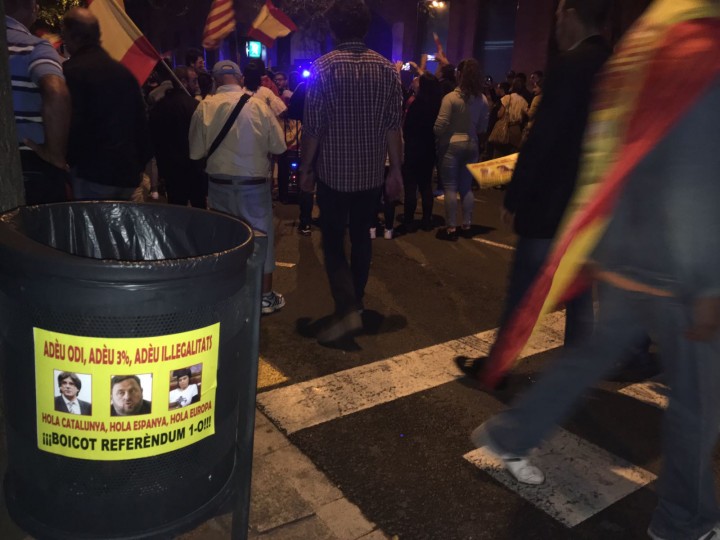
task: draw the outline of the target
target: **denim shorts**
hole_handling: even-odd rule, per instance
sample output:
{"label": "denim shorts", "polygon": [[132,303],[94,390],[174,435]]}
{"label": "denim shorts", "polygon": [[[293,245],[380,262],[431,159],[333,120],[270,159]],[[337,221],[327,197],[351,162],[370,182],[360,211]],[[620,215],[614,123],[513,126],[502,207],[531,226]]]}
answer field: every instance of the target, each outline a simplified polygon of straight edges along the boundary
{"label": "denim shorts", "polygon": [[243,178],[237,178],[235,184],[218,184],[210,180],[208,184],[208,202],[210,209],[233,215],[248,223],[253,230],[262,232],[268,236],[268,244],[263,273],[268,274],[275,270],[274,233],[271,190],[270,181],[257,185],[242,185]]}

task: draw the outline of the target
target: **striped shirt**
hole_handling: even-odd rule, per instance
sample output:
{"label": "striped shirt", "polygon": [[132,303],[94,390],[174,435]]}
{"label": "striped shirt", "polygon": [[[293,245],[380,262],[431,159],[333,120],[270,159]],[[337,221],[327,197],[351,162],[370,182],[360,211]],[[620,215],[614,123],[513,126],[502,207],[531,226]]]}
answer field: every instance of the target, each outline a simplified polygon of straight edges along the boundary
{"label": "striped shirt", "polygon": [[[18,143],[27,138],[41,144],[44,143],[44,133],[42,117],[42,100],[40,92],[39,83],[42,78],[49,75],[54,75],[64,79],[61,63],[61,58],[47,40],[32,35],[23,24],[6,15],[6,25],[13,103]],[[21,149],[29,149],[21,144]]]}
{"label": "striped shirt", "polygon": [[324,55],[314,63],[307,91],[303,129],[304,133],[320,140],[315,170],[317,178],[332,189],[343,192],[364,191],[382,186],[387,152],[387,131],[400,129],[402,114],[402,87],[395,68],[389,61],[360,42],[347,42],[339,45],[336,50]]}

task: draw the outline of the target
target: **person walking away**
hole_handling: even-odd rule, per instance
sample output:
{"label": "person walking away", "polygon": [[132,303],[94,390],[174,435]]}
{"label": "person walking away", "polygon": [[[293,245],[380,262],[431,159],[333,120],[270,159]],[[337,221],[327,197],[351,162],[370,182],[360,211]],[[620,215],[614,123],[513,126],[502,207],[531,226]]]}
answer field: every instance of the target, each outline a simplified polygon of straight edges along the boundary
{"label": "person walking away", "polygon": [[[402,87],[394,66],[386,59],[362,43],[370,24],[370,10],[362,0],[336,0],[325,14],[337,45],[336,50],[324,55],[314,63],[307,91],[302,147],[301,190],[312,192],[316,183],[326,269],[335,306],[335,312],[329,325],[318,334],[319,343],[329,343],[359,331],[362,327],[361,310],[372,257],[372,244],[368,234],[384,180],[386,184],[386,194],[390,200],[399,199],[402,188],[402,148],[401,131]],[[351,263],[345,257],[344,242],[346,227],[349,231],[351,246]],[[389,171],[385,180],[385,157],[389,155]]]}

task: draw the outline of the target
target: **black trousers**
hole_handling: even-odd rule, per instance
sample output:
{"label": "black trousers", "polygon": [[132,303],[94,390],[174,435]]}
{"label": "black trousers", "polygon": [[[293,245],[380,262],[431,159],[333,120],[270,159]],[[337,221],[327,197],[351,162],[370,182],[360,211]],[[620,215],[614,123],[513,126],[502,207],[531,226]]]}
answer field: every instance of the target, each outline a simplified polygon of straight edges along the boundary
{"label": "black trousers", "polygon": [[407,156],[403,171],[404,193],[404,223],[410,223],[414,220],[414,215],[417,205],[417,192],[420,192],[422,204],[422,220],[428,222],[432,219],[433,203],[432,176],[435,165],[435,160],[433,155],[431,160],[421,158],[413,159]]}
{"label": "black trousers", "polygon": [[208,182],[207,175],[193,170],[184,173],[176,172],[165,176],[165,186],[169,203],[184,206],[189,202],[192,207],[205,209],[207,206]]}
{"label": "black trousers", "polygon": [[30,205],[63,202],[67,201],[67,190],[66,185],[69,180],[69,173],[44,161],[32,151],[26,150],[20,151],[25,193],[26,204]]}
{"label": "black trousers", "polygon": [[[331,291],[335,304],[335,313],[341,316],[353,310],[362,309],[365,287],[368,281],[372,252],[372,246],[369,231],[374,219],[377,202],[382,187],[358,192],[342,192],[332,189],[319,180],[317,187],[317,201],[320,211],[320,222],[325,264]],[[349,231],[351,245],[350,262],[346,257],[344,244],[346,227]]]}

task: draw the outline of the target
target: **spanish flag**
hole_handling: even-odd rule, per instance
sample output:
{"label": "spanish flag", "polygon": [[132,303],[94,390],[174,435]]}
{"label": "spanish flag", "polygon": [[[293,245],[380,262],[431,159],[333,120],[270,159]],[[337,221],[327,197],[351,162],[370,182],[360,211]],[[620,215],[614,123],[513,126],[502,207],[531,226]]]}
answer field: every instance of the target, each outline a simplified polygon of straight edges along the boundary
{"label": "spanish flag", "polygon": [[628,32],[605,67],[599,81],[584,142],[583,157],[578,184],[563,225],[549,257],[528,293],[499,335],[490,354],[488,365],[480,380],[491,389],[514,364],[541,317],[582,290],[590,283],[583,275],[582,270],[603,234],[624,185],[635,169],[703,94],[720,74],[720,4],[713,0],[656,0]]}
{"label": "spanish flag", "polygon": [[248,36],[262,42],[267,48],[273,45],[276,38],[286,36],[290,33],[298,29],[290,18],[272,4],[271,0],[267,0],[258,15],[252,23],[251,28],[248,32]]}
{"label": "spanish flag", "polygon": [[88,0],[88,9],[98,18],[101,34],[101,45],[111,57],[120,62],[131,71],[141,86],[145,82],[161,58],[159,54],[133,22],[116,0]]}
{"label": "spanish flag", "polygon": [[210,50],[218,48],[223,40],[234,30],[236,25],[233,4],[233,0],[213,0],[204,30],[202,43],[204,48]]}

